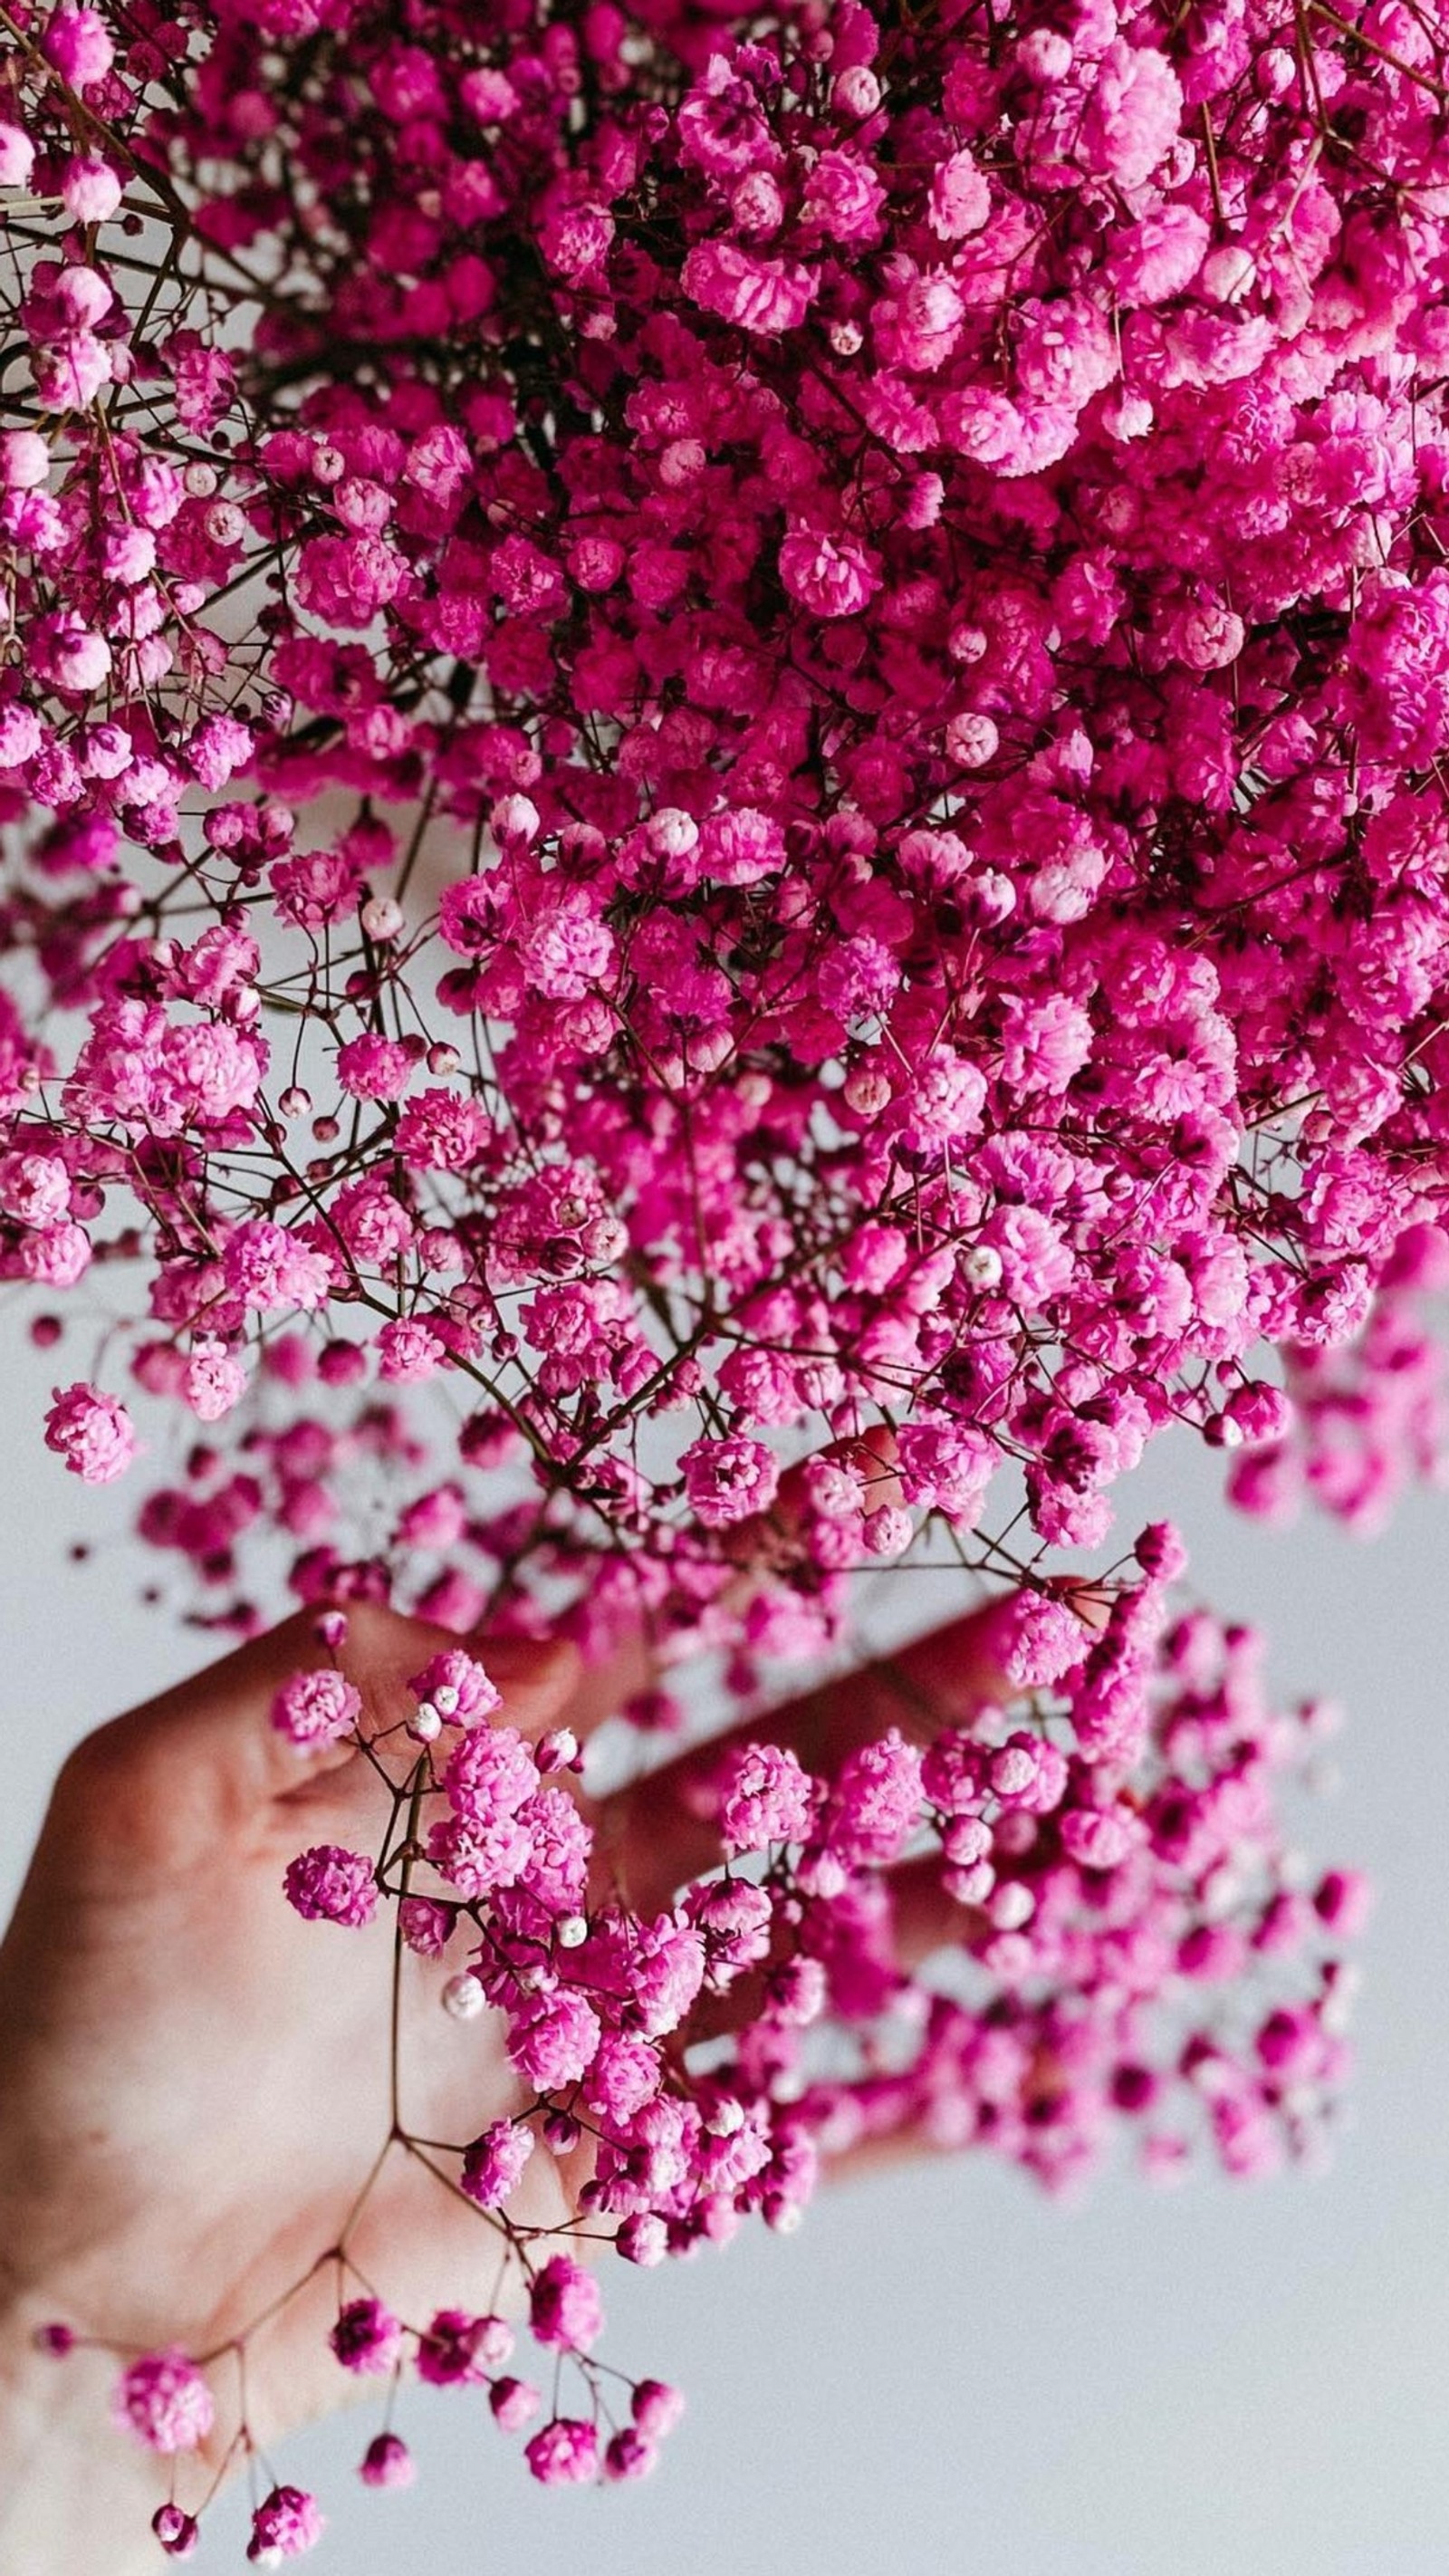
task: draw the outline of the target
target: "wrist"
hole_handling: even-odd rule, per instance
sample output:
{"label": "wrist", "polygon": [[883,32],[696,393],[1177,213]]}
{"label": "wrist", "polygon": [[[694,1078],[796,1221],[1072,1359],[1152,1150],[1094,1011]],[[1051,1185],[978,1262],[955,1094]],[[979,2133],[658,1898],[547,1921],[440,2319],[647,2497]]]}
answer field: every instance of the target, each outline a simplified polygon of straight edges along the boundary
{"label": "wrist", "polygon": [[63,2355],[41,2348],[35,2337],[45,2318],[29,2301],[13,2300],[0,2306],[0,2576],[123,2576],[153,2569],[158,2557],[149,2533],[150,2517],[167,2494],[167,2465],[137,2449],[111,2424],[110,2391],[118,2367],[113,2355],[78,2345]]}

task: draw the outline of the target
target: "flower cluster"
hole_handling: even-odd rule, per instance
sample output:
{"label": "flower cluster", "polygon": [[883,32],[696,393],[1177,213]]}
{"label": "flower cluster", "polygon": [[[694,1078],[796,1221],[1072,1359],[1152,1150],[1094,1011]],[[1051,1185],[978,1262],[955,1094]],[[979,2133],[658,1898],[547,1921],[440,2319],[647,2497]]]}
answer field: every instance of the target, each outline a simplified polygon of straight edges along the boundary
{"label": "flower cluster", "polygon": [[[351,2375],[481,2391],[504,2432],[527,2431],[527,2468],[544,2485],[634,2478],[650,2471],[683,2400],[657,2380],[630,2381],[624,2419],[594,2349],[605,2326],[602,2292],[569,2244],[606,2232],[619,2256],[646,2267],[727,2240],[752,2216],[781,2231],[797,2224],[827,2160],[897,2134],[1004,2155],[1053,2189],[1081,2178],[1115,2129],[1135,2130],[1147,2172],[1171,2177],[1201,2141],[1230,2175],[1256,2175],[1316,2147],[1344,2064],[1349,1980],[1335,1947],[1363,1916],[1363,1883],[1342,1870],[1309,1884],[1280,1836],[1275,1795],[1321,1732],[1321,1711],[1275,1712],[1263,1693],[1260,1640],[1198,1612],[1173,1617],[1165,1595],[1184,1558],[1165,1524],[1139,1538],[1138,1576],[1085,1603],[1020,1596],[994,1622],[1001,1694],[960,1723],[885,1729],[818,1775],[784,1742],[748,1729],[694,1757],[691,1809],[717,1831],[722,1858],[653,1916],[590,1889],[593,1834],[569,1786],[579,1758],[571,1739],[488,1724],[492,1684],[472,1657],[450,1651],[413,1680],[411,1717],[367,1744],[394,1782],[393,1817],[378,1853],[313,1850],[286,1873],[289,1898],[305,1915],[358,1926],[382,1899],[397,1904],[403,1942],[448,1970],[441,2003],[463,2025],[494,2007],[519,2084],[519,2109],[468,2141],[427,2141],[432,2171],[473,2205],[521,2276],[528,2328],[548,2370],[519,2376],[509,2319],[452,2307],[409,2323],[370,2288],[340,2298],[329,2346]],[[159,2451],[195,2448],[213,2422],[208,2383],[182,2353],[133,2362],[118,2389],[117,2418]],[[510,2205],[541,2142],[557,2153],[587,2143],[591,2169],[554,2252]],[[313,2498],[281,2486],[256,2511],[252,2557],[299,2555],[322,2529]],[[406,2483],[412,2459],[390,2426],[367,2445],[360,2474],[372,2486]],[[197,2519],[172,2505],[162,2544],[182,2556],[195,2545]],[[286,1685],[279,1706],[325,1698],[326,1669]],[[919,1717],[902,1674],[902,1714]]]}
{"label": "flower cluster", "polygon": [[[853,1573],[936,1549],[1014,1593],[996,1718],[922,1745],[891,1731],[818,1770],[761,1732],[712,1788],[725,1869],[652,1918],[596,1898],[567,1756],[491,1724],[491,1685],[460,1649],[416,1695],[408,1860],[315,1845],[287,1873],[299,1912],[361,1927],[389,1900],[461,2022],[493,2007],[532,2110],[458,2146],[457,2188],[502,2232],[536,2132],[595,2138],[590,2205],[637,2261],[799,2212],[820,2155],[899,2125],[992,2146],[1057,2182],[1123,2117],[1171,2164],[1187,2098],[1234,2171],[1298,2145],[1340,2053],[1333,1974],[1257,2027],[1156,2038],[1158,2005],[1350,1921],[1350,1881],[1304,1896],[1283,1867],[1268,1790],[1297,1734],[1263,1707],[1249,1642],[1197,1615],[1159,1635],[1175,1545],[1153,1539],[1089,1636],[1049,1563],[1108,1539],[1115,1485],[1170,1423],[1227,1450],[1234,1501],[1271,1520],[1307,1494],[1365,1528],[1444,1447],[1437,1365],[1419,1303],[1449,1275],[1449,367],[1449,44],[1411,0],[962,0],[916,13],[882,0],[504,0],[15,2],[0,49],[8,368],[0,495],[8,622],[0,679],[0,1273],[38,1293],[37,1340],[58,1345],[64,1291],[106,1356],[59,1371],[45,1442],[89,1484],[162,1450],[138,1518],[220,1624],[253,1627],[271,1541],[304,1603],[398,1602],[452,1631],[563,1628],[593,1658],[642,1625],[660,1655],[719,1647],[731,1692],[841,1638]],[[555,2275],[534,2320],[590,2400],[530,2437],[540,2478],[633,2474],[652,2457],[664,2402],[601,2434],[588,2292]],[[489,2375],[467,2317],[410,2326],[351,2306],[334,2347],[344,2367]],[[949,1910],[962,1984],[921,1984],[895,1940],[888,1872],[920,1860]],[[342,1742],[359,1713],[341,1676],[306,1674],[278,1695],[275,1724],[299,1748]],[[311,2500],[280,2488],[259,2509],[256,2556],[310,2545]],[[730,1992],[746,2024],[703,2078],[686,2051]],[[130,2412],[185,2430],[157,2356]],[[379,2486],[408,2474],[390,2429],[363,2466]],[[523,2423],[528,2383],[492,2377],[494,2413]]]}
{"label": "flower cluster", "polygon": [[[1441,1262],[1449,908],[1439,757],[1449,744],[1441,292],[1449,245],[1440,50],[1411,10],[1145,1],[911,18],[844,0],[748,21],[683,8],[397,12],[359,0],[191,9],[153,28],[67,4],[22,10],[6,61],[0,172],[14,191],[18,418],[0,450],[15,650],[0,681],[0,793],[17,845],[2,934],[16,968],[0,1037],[0,1269],[58,1291],[144,1268],[109,1346],[146,1393],[206,1426],[203,1497],[152,1496],[142,1524],[244,1620],[243,1533],[300,1535],[299,1590],[439,1584],[457,1624],[563,1576],[584,1641],[641,1612],[695,1636],[725,1589],[730,1525],[769,1506],[788,1449],[894,1421],[905,1473],[891,1512],[815,1511],[745,1643],[828,1636],[850,1566],[978,1526],[1000,1461],[1022,1468],[1042,1545],[1092,1546],[1111,1523],[1110,1486],[1171,1419],[1232,1447],[1236,1498],[1271,1515],[1301,1483],[1355,1518],[1440,1444],[1438,1391],[1422,1365],[1406,1424],[1401,1282]],[[135,1441],[119,1387],[60,1389],[45,1437],[89,1481],[121,1474]],[[360,1561],[336,1443],[384,1443],[396,1509],[381,1557]],[[451,1462],[386,1429],[424,1381],[458,1389],[469,1416]],[[1357,1466],[1316,1431],[1354,1378]]]}

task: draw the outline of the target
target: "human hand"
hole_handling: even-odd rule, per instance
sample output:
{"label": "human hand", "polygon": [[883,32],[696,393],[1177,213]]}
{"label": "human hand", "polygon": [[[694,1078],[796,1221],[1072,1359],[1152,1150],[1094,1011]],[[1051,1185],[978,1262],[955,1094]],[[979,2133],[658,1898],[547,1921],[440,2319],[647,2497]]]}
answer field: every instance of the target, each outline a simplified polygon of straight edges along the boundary
{"label": "human hand", "polygon": [[[9,2381],[11,2473],[0,2486],[0,2563],[32,2575],[119,2565],[117,2528],[144,2518],[167,2491],[165,2467],[104,2428],[105,2354],[76,2355],[63,2396],[28,2342],[35,2324],[57,2315],[98,2346],[179,2346],[212,2362],[219,2412],[203,2456],[218,2473],[251,2441],[266,2444],[358,2392],[326,2348],[339,2300],[371,2278],[409,2318],[474,2295],[483,2309],[518,2306],[520,2283],[475,2210],[446,2185],[421,2142],[463,2140],[528,2105],[491,2018],[468,2037],[436,2005],[451,1965],[395,1952],[390,1916],[342,1938],[295,1915],[279,1892],[286,1861],[318,1840],[376,1850],[393,1804],[383,1763],[351,1742],[300,1756],[268,1723],[275,1689],[299,1665],[328,1660],[305,1614],[87,1739],[65,1766],[0,1961],[0,2205],[5,2212],[0,2373]],[[743,1730],[794,1743],[809,1767],[826,1771],[873,1732],[966,1712],[990,1685],[989,1621],[967,1621]],[[637,1905],[657,1906],[721,1855],[700,1789],[716,1754],[686,1754],[592,1812],[601,1874]],[[586,1730],[611,1704],[568,1646],[489,1637],[478,1646],[504,1697],[497,1717],[532,1739],[563,1724]],[[385,1610],[354,1608],[339,1662],[362,1693],[369,1749],[412,1714],[406,1682],[451,1637]],[[531,2158],[508,2215],[521,2231],[567,2226],[590,2165],[584,2146],[558,2156],[544,2147]],[[899,1887],[904,1939],[916,1949],[939,1932],[940,1894],[906,1872]],[[396,2091],[388,2019],[397,1965]]]}

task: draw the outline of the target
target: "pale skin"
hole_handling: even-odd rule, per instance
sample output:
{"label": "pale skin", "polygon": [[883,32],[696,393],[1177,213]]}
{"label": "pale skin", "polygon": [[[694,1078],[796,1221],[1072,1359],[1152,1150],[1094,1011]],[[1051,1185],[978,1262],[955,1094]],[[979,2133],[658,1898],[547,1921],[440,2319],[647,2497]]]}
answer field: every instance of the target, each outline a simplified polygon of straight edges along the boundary
{"label": "pale skin", "polygon": [[[63,1768],[0,1959],[0,2559],[27,2576],[120,2576],[165,2564],[146,2527],[172,2471],[108,2424],[114,2353],[83,2348],[60,2361],[33,2348],[36,2324],[61,2318],[86,2339],[138,2349],[175,2343],[208,2360],[218,2422],[201,2460],[186,2460],[177,2492],[193,2506],[211,2471],[237,2468],[244,2339],[246,2422],[263,2447],[360,2393],[326,2348],[347,2256],[346,2297],[372,2285],[412,2324],[441,2304],[517,2309],[520,2271],[501,2238],[447,2188],[414,2140],[460,2141],[525,2104],[492,2015],[462,2027],[438,2007],[439,1988],[458,1963],[402,1959],[393,2104],[391,1907],[363,1932],[302,1921],[280,1894],[286,1862],[317,1841],[376,1850],[391,1806],[373,1759],[350,1744],[300,1756],[268,1723],[275,1688],[297,1665],[330,1659],[303,1615],[87,1738]],[[988,1627],[978,1618],[938,1632],[895,1660],[777,1711],[767,1728],[826,1771],[850,1743],[893,1722],[920,1732],[931,1716],[966,1717],[992,1686]],[[592,1811],[601,1877],[641,1906],[657,1906],[720,1854],[697,1814],[687,1759]],[[498,1717],[534,1738],[565,1724],[584,1736],[607,1710],[621,1676],[585,1675],[572,1647],[484,1638],[474,1644],[505,1695]],[[354,1611],[339,1661],[364,1692],[364,1734],[385,1737],[412,1709],[405,1682],[449,1638],[385,1610]],[[567,2225],[588,2166],[583,2147],[561,2157],[540,2146],[507,2213],[521,2231]],[[940,1900],[908,1876],[900,1900],[908,1947],[940,1937]],[[414,1748],[393,1735],[384,1748],[399,1779]]]}

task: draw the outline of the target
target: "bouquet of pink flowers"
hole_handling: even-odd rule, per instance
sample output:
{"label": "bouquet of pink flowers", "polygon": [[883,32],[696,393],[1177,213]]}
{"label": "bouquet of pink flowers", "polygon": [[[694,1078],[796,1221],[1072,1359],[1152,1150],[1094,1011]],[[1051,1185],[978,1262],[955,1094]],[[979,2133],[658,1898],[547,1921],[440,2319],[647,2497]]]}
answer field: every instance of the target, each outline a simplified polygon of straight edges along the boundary
{"label": "bouquet of pink flowers", "polygon": [[[320,1647],[274,1710],[299,1748],[364,1737],[393,1797],[382,1851],[305,1850],[286,1887],[304,1915],[359,1925],[387,1900],[455,2015],[502,2014],[521,2103],[445,2167],[526,2278],[533,2329],[591,2400],[528,2441],[544,2481],[647,2468],[676,2400],[646,2380],[622,2429],[599,2431],[594,2280],[508,2215],[534,2142],[593,2142],[581,2218],[639,2263],[800,2212],[821,2156],[910,2125],[1068,2180],[1121,2120],[1173,2163],[1189,2102],[1234,2172],[1302,2147],[1342,2058],[1331,1944],[1362,1906],[1351,1873],[1290,1887],[1271,1792],[1314,1720],[1271,1713],[1247,1636],[1167,1605],[1182,1546],[1155,1526],[1092,1577],[1119,1478],[1173,1422],[1228,1451],[1231,1499],[1268,1520],[1310,1496],[1364,1528],[1441,1455],[1439,1375],[1418,1302],[1449,1277],[1449,37],[1417,0],[781,0],[754,13],[692,1],[10,0],[0,61],[0,178],[8,220],[0,790],[11,850],[0,920],[0,1268],[103,1319],[99,1360],[58,1386],[44,1439],[87,1482],[121,1476],[153,1422],[141,1537],[184,1561],[198,1617],[246,1633],[279,1538]],[[570,1636],[592,1663],[643,1636],[655,1662],[628,1711],[646,1732],[679,1723],[669,1665],[708,1649],[747,1712],[771,1667],[838,1647],[858,1570],[948,1555],[998,1597],[986,1709],[911,1711],[818,1765],[748,1726],[699,1780],[715,1857],[652,1914],[605,1884],[574,1790],[575,1742],[493,1724],[487,1636]],[[348,2369],[488,2382],[506,2427],[531,2412],[499,2322],[449,2311],[412,2330],[370,2294],[342,2304],[333,2348]],[[389,1602],[452,1632],[382,1739],[341,1666],[348,1610]],[[191,2360],[165,2352],[129,2368],[122,2413],[163,2451],[202,2439],[213,2401]],[[903,1868],[947,1900],[951,1946],[924,1967],[895,1936]],[[311,2499],[279,2487],[259,2511],[253,2556],[285,2559],[316,2537]],[[1263,1953],[1298,1962],[1266,2021],[1236,1980]],[[197,2528],[179,2503],[156,2526],[179,2557]]]}

